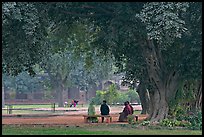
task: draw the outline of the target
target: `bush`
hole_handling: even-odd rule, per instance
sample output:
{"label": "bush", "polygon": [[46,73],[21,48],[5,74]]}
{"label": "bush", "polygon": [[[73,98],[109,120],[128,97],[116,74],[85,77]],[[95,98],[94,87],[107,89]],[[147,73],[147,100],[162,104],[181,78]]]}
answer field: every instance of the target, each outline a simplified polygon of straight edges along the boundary
{"label": "bush", "polygon": [[135,116],[133,115],[128,115],[127,118],[128,123],[131,124],[135,124]]}
{"label": "bush", "polygon": [[123,103],[128,100],[129,101],[128,95],[127,95],[124,93],[122,93],[117,90],[115,85],[113,84],[109,87],[108,91],[104,91],[98,90],[96,92],[96,96],[93,98],[92,99],[93,102],[98,105],[101,104],[103,100],[106,100],[108,104],[117,103]]}
{"label": "bush", "polygon": [[202,112],[201,111],[197,112],[193,113],[194,114],[187,117],[186,116],[186,120],[190,122],[191,123],[189,127],[189,129],[198,130],[202,130]]}
{"label": "bush", "polygon": [[159,124],[162,126],[171,127],[180,126],[180,121],[171,119],[163,119]]}
{"label": "bush", "polygon": [[110,85],[107,91],[97,90],[96,92],[96,96],[91,100],[95,102],[94,103],[98,105],[102,103],[103,100],[106,100],[108,104],[117,103],[122,103],[122,105],[125,101],[129,101],[129,102],[133,101],[137,101],[139,104],[140,102],[139,96],[135,90],[129,90],[129,91],[125,93],[121,92],[119,92],[114,84]]}
{"label": "bush", "polygon": [[94,104],[98,105],[102,103],[105,98],[104,97],[106,93],[106,91],[97,90],[96,92],[96,96],[92,98],[91,102],[92,100],[94,103]]}
{"label": "bush", "polygon": [[160,123],[161,126],[170,127],[180,126],[181,127],[188,127],[192,124],[189,122],[184,120],[180,121],[172,119],[163,119]]}
{"label": "bush", "polygon": [[127,95],[130,102],[132,102],[136,101],[137,103],[141,103],[139,97],[138,92],[137,94],[136,90],[131,89],[130,88],[126,94]]}
{"label": "bush", "polygon": [[144,121],[140,123],[140,125],[145,126],[146,126],[150,125],[150,121],[144,120]]}

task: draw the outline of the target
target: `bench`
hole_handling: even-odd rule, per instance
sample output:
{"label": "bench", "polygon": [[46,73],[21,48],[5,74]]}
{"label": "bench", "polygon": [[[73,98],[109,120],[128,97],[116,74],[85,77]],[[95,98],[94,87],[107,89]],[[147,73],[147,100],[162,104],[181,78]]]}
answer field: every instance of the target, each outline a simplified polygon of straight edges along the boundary
{"label": "bench", "polygon": [[[135,122],[138,121],[139,117],[139,115],[129,115],[128,114],[127,118],[124,119],[123,122],[127,122],[128,120],[128,118],[129,116],[132,117]],[[120,122],[119,120],[118,122]],[[122,121],[121,120],[121,122],[122,122]]]}
{"label": "bench", "polygon": [[102,117],[104,117],[104,119],[106,122],[107,123],[111,123],[112,121],[112,116],[108,115],[83,115],[84,119],[85,124],[86,123],[90,122],[89,121],[88,122],[89,118],[96,118],[101,117],[101,121],[102,121]]}
{"label": "bench", "polygon": [[138,121],[139,116],[138,115],[134,115],[136,121]]}

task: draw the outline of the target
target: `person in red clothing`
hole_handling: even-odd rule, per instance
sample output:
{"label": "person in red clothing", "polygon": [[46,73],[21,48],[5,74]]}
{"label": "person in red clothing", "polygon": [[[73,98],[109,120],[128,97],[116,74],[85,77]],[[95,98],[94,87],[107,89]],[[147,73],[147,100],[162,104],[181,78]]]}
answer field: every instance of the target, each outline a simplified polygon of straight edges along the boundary
{"label": "person in red clothing", "polygon": [[127,101],[124,103],[125,106],[122,112],[120,113],[118,114],[120,114],[118,122],[120,122],[127,121],[127,117],[128,115],[132,115],[132,110],[130,106]]}
{"label": "person in red clothing", "polygon": [[130,101],[126,101],[130,107],[131,109],[131,114],[135,113],[134,112],[134,110],[132,106],[129,102]]}

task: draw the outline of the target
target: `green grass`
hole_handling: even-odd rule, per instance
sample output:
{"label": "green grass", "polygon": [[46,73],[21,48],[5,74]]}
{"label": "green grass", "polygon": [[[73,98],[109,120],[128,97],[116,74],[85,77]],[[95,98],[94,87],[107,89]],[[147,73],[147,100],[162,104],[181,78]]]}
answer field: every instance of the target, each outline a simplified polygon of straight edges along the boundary
{"label": "green grass", "polygon": [[[53,112],[51,111],[40,111],[26,110],[12,110],[12,114],[53,114]],[[8,114],[7,111],[8,110],[2,110],[2,114]]]}
{"label": "green grass", "polygon": [[[19,108],[24,109],[41,108],[51,108],[51,104],[39,104],[29,105],[25,104],[21,105],[21,104],[19,105],[12,105],[12,108],[17,109]],[[12,110],[12,114],[50,114],[53,112],[51,111],[40,111],[26,110]],[[2,110],[2,114],[6,114],[8,113],[7,110]],[[7,105],[4,107],[7,108]],[[56,107],[57,109],[57,104]]]}
{"label": "green grass", "polygon": [[[40,104],[28,105],[24,104],[22,105],[12,105],[13,108],[51,108],[51,104]],[[7,108],[7,105],[4,107]],[[57,105],[56,106],[57,108]]]}
{"label": "green grass", "polygon": [[139,129],[128,127],[123,126],[119,125],[101,125],[83,126],[85,127],[79,126],[81,127],[71,126],[68,127],[64,126],[57,126],[47,127],[45,126],[43,127],[39,125],[37,126],[21,126],[7,125],[3,125],[2,130],[2,135],[202,135],[202,131],[200,130],[165,130],[157,129],[159,130],[153,129],[149,129],[143,130],[145,129]]}

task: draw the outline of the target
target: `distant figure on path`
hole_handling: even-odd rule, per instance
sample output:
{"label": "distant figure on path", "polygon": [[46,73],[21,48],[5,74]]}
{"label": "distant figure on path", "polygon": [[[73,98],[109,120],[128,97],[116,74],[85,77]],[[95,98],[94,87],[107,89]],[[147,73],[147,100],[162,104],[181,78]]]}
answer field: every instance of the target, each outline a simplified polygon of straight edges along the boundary
{"label": "distant figure on path", "polygon": [[77,105],[79,101],[76,100],[72,100],[70,106],[71,108],[72,106],[76,107],[76,105]]}
{"label": "distant figure on path", "polygon": [[[110,110],[108,105],[106,104],[106,100],[103,100],[103,103],[100,108],[101,114],[102,115],[109,115]],[[104,121],[104,117],[102,117],[102,124]]]}

